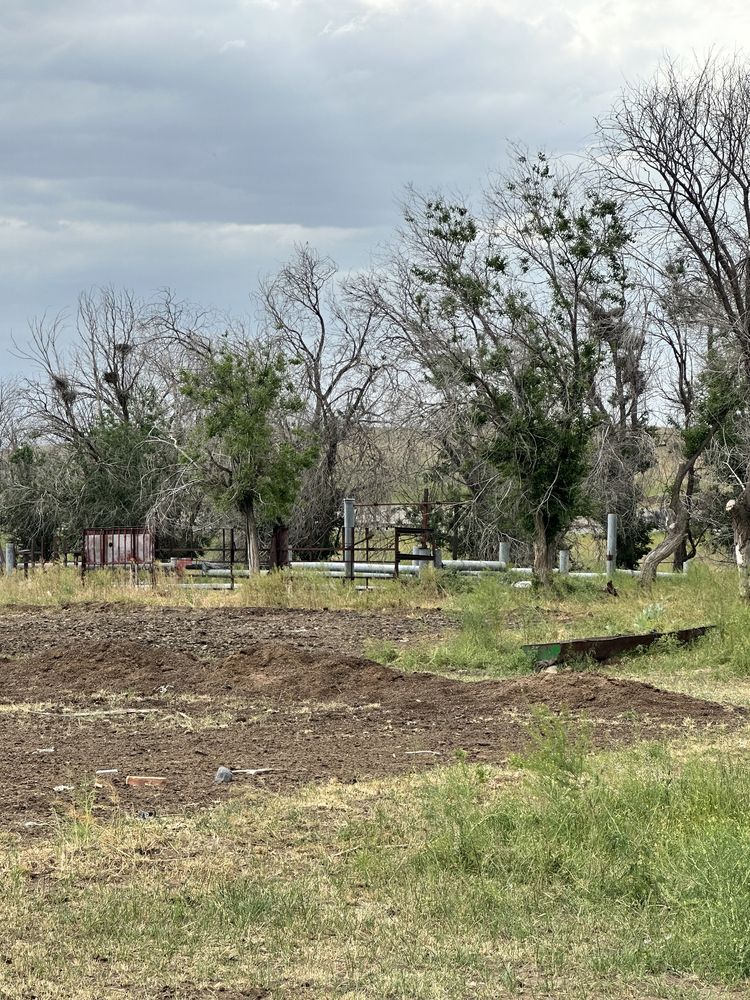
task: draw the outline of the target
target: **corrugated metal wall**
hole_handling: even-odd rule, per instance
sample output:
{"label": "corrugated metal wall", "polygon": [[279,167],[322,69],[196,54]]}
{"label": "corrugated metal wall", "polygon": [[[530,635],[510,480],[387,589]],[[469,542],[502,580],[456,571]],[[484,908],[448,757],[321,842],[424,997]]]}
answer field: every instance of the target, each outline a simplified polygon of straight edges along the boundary
{"label": "corrugated metal wall", "polygon": [[90,568],[126,566],[134,562],[140,564],[151,564],[154,558],[154,535],[148,529],[117,527],[104,529],[85,529],[84,534],[84,549],[86,566]]}

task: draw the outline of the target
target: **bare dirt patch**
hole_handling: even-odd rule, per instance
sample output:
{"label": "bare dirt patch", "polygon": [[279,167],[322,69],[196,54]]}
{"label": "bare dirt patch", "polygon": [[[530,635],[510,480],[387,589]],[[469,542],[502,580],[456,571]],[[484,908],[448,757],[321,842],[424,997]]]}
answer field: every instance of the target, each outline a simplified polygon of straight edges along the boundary
{"label": "bare dirt patch", "polygon": [[61,608],[28,607],[4,609],[0,615],[0,655],[15,657],[54,648],[67,641],[135,640],[171,649],[184,650],[196,656],[214,659],[239,649],[251,642],[273,640],[302,649],[327,650],[338,653],[361,655],[365,641],[384,640],[407,643],[416,639],[440,635],[456,625],[455,620],[439,611],[371,612],[259,608],[223,608],[191,609],[141,605],[76,604]]}
{"label": "bare dirt patch", "polygon": [[[532,676],[514,680],[467,682],[429,674],[405,674],[329,647],[336,636],[292,645],[239,635],[236,621],[231,650],[219,648],[212,659],[189,650],[197,627],[187,611],[162,646],[120,636],[129,615],[89,610],[110,639],[59,638],[31,656],[10,658],[0,665],[0,829],[33,832],[62,813],[90,797],[96,811],[189,813],[252,788],[283,790],[318,780],[350,782],[374,776],[386,776],[452,762],[460,750],[472,761],[503,762],[527,741],[525,725],[534,705],[591,717],[595,722],[595,740],[599,746],[676,733],[690,720],[697,726],[736,726],[746,718],[741,711],[638,683],[589,673]],[[258,774],[240,776],[228,785],[212,784],[218,765],[239,769],[264,769]],[[124,785],[127,774],[166,776],[165,788],[135,788]],[[284,614],[249,614],[249,621],[275,621],[278,632],[290,633]],[[351,623],[346,635],[361,635],[369,624]],[[95,777],[96,770],[114,770],[117,774]],[[46,643],[50,637],[43,624],[39,632]]]}

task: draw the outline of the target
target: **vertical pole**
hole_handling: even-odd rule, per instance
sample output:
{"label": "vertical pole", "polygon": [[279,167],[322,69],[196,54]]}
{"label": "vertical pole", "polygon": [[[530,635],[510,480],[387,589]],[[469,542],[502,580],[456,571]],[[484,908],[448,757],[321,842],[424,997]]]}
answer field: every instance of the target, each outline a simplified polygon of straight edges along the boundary
{"label": "vertical pole", "polygon": [[272,532],[269,555],[269,568],[272,570],[278,567],[279,539],[278,534],[278,526],[274,525]]}
{"label": "vertical pole", "polygon": [[459,540],[458,529],[459,513],[460,509],[458,505],[455,505],[453,509],[453,522],[452,539],[451,556],[453,560],[457,560],[459,553]]}
{"label": "vertical pole", "polygon": [[422,526],[421,547],[425,550],[428,546],[429,522],[430,505],[429,502],[429,491],[427,487],[424,488],[423,499],[421,507],[422,521]]}
{"label": "vertical pole", "polygon": [[354,537],[355,519],[354,498],[344,498],[343,503],[344,535],[344,576],[346,580],[354,580]]}
{"label": "vertical pole", "polygon": [[234,576],[234,552],[235,548],[234,527],[230,528],[230,558],[229,562],[230,574],[230,589],[234,590],[235,585]]}
{"label": "vertical pole", "polygon": [[510,544],[507,542],[499,542],[499,562],[502,564],[503,568],[507,568],[510,562]]}
{"label": "vertical pole", "polygon": [[[431,550],[425,546],[418,545],[412,547],[412,555],[420,557],[429,556]],[[428,560],[422,558],[411,561],[417,568],[420,575],[427,570],[428,564]]]}
{"label": "vertical pole", "polygon": [[617,515],[611,512],[607,517],[607,564],[606,571],[608,580],[612,580],[615,571],[617,551]]}
{"label": "vertical pole", "polygon": [[559,573],[562,575],[567,575],[570,571],[570,554],[569,550],[560,550],[558,554],[559,566]]}
{"label": "vertical pole", "polygon": [[288,567],[291,561],[289,551],[289,531],[286,525],[282,525],[279,530],[278,547],[278,556],[279,568],[283,570]]}
{"label": "vertical pole", "polygon": [[226,528],[222,528],[222,563],[226,563]]}
{"label": "vertical pole", "polygon": [[15,544],[8,542],[10,543],[6,543],[5,554],[5,560],[6,574],[11,576],[15,568]]}

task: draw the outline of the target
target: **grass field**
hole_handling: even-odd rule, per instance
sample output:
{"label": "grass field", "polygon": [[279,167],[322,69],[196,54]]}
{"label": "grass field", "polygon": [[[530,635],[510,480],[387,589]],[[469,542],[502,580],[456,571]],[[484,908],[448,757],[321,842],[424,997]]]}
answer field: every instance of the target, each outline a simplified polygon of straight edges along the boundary
{"label": "grass field", "polygon": [[[614,998],[679,1000],[750,996],[750,729],[701,731],[687,724],[679,737],[595,753],[591,748],[591,721],[537,711],[527,722],[528,746],[506,766],[472,765],[461,755],[424,774],[354,784],[318,783],[292,793],[253,791],[209,812],[141,821],[126,813],[101,820],[84,788],[44,838],[3,835],[0,949],[0,997],[360,998]],[[647,594],[631,579],[618,580],[619,598],[608,597],[599,584],[564,581],[548,594],[510,588],[506,580],[436,577],[359,592],[332,581],[275,577],[244,584],[235,594],[176,591],[163,581],[156,591],[128,589],[92,576],[84,592],[73,578],[55,572],[0,584],[0,603],[11,606],[123,601],[168,606],[178,604],[411,610],[437,606],[456,618],[453,632],[403,643],[370,642],[368,654],[406,671],[431,670],[468,679],[518,676],[531,670],[518,648],[522,642],[713,623],[717,631],[692,647],[659,646],[608,665],[607,673],[733,704],[750,706],[750,609],[738,600],[734,575],[700,569],[683,579],[661,581]]]}

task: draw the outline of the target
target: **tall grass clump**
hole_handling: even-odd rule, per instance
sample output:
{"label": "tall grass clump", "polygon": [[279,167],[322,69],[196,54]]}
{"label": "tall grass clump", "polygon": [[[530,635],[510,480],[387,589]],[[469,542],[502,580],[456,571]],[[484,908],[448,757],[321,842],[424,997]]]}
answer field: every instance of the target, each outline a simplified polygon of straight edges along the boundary
{"label": "tall grass clump", "polygon": [[383,835],[408,841],[408,849],[395,863],[391,852],[364,848],[357,872],[382,896],[406,895],[425,918],[458,932],[480,921],[490,938],[534,942],[541,965],[583,961],[594,973],[636,976],[674,972],[697,975],[709,982],[737,983],[750,976],[750,774],[744,763],[692,760],[680,766],[661,745],[624,753],[608,763],[586,754],[588,734],[551,718],[537,717],[529,750],[515,761],[525,775],[513,789],[498,793],[485,769],[459,764],[423,788],[411,817],[398,829],[381,817]]}

